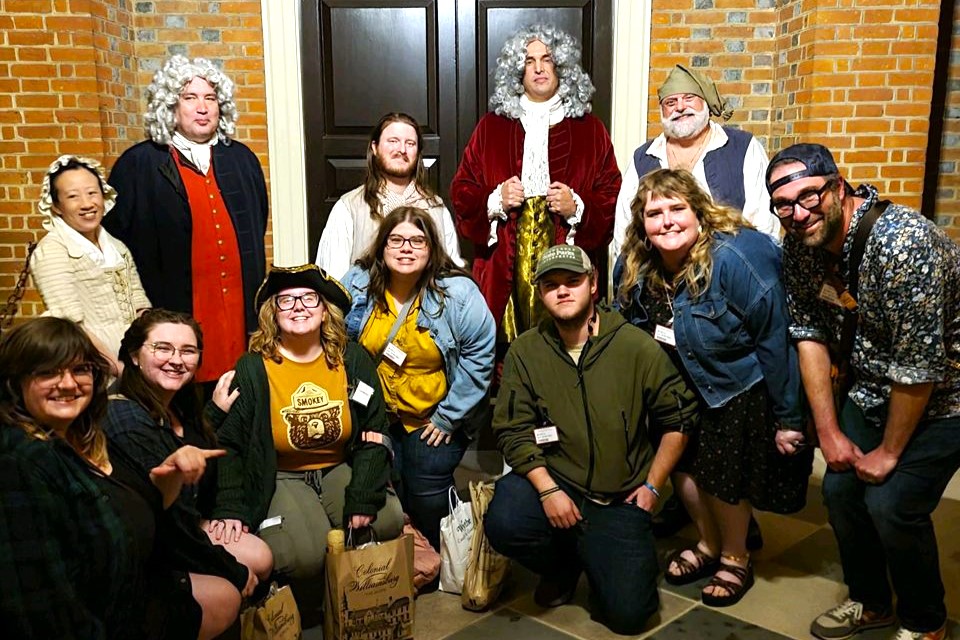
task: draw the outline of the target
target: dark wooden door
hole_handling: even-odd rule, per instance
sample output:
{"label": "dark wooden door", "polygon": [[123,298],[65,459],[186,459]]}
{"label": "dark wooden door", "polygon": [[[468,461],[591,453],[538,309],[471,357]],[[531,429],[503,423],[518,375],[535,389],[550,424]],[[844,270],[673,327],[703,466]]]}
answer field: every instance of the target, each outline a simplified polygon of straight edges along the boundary
{"label": "dark wooden door", "polygon": [[463,150],[479,117],[487,111],[488,89],[499,50],[510,33],[527,24],[550,22],[578,36],[583,45],[583,63],[597,88],[592,111],[609,126],[612,70],[612,0],[393,0],[302,0],[302,63],[308,211],[308,254],[312,259],[329,211],[340,195],[361,183],[365,172],[366,140],[370,130],[384,113],[403,110],[418,119],[424,135],[423,155],[432,182],[444,199]]}

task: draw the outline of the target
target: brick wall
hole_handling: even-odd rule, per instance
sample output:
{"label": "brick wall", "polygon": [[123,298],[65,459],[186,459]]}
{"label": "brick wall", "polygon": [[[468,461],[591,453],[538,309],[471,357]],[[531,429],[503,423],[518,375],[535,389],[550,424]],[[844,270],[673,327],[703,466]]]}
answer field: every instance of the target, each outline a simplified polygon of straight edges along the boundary
{"label": "brick wall", "polygon": [[[88,154],[109,167],[122,151],[145,137],[142,120],[143,90],[162,61],[174,53],[211,58],[233,78],[237,86],[239,117],[237,138],[248,144],[260,157],[269,182],[260,1],[192,2],[173,0],[0,0],[0,231],[0,304],[10,295],[25,256],[27,242],[43,236],[35,206],[44,173],[52,160],[64,153]],[[23,317],[42,312],[39,296],[31,288],[24,297]]]}

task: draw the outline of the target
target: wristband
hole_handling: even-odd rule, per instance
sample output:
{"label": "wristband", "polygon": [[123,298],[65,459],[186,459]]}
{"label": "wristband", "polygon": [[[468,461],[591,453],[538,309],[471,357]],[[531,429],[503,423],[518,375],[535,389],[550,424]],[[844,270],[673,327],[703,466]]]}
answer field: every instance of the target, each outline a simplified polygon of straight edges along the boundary
{"label": "wristband", "polygon": [[555,493],[561,491],[560,486],[555,486],[551,488],[539,493],[539,499],[541,503],[545,502],[546,498]]}
{"label": "wristband", "polygon": [[649,482],[645,481],[642,485],[646,488],[659,500],[661,496],[657,488]]}

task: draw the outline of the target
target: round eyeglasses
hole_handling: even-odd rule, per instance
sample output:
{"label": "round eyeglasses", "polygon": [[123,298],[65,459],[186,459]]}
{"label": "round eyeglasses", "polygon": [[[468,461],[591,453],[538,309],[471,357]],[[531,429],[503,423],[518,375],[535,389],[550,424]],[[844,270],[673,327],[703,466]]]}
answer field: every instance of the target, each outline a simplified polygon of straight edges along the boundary
{"label": "round eyeglasses", "polygon": [[188,345],[178,348],[167,342],[153,342],[146,345],[157,359],[166,362],[173,358],[175,354],[179,352],[181,360],[185,362],[196,362],[200,356],[200,350],[195,346]]}
{"label": "round eyeglasses", "polygon": [[79,363],[66,367],[35,372],[33,375],[36,381],[45,386],[52,386],[60,384],[68,371],[77,385],[93,383],[95,368],[92,363]]}
{"label": "round eyeglasses", "polygon": [[792,218],[795,214],[796,206],[799,205],[807,210],[815,209],[820,206],[823,194],[829,190],[834,184],[834,180],[831,179],[826,182],[818,189],[808,191],[801,194],[795,200],[783,200],[771,201],[770,207],[772,212],[779,218],[785,220]]}
{"label": "round eyeglasses", "polygon": [[282,311],[291,310],[295,307],[298,300],[306,308],[315,308],[319,306],[320,302],[320,297],[318,293],[314,292],[309,292],[298,296],[286,294],[278,295],[274,297],[276,308]]}

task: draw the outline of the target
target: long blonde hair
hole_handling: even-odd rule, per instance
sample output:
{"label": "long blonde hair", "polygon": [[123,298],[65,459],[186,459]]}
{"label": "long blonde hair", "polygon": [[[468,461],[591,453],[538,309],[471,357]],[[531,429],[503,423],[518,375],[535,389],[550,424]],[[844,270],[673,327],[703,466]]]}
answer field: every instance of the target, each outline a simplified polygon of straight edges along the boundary
{"label": "long blonde hair", "polygon": [[[655,288],[673,286],[685,283],[691,297],[696,298],[707,288],[712,276],[712,249],[717,232],[736,234],[740,228],[752,228],[737,209],[715,203],[707,193],[700,187],[691,173],[684,170],[658,169],[641,178],[636,195],[631,204],[632,219],[627,231],[623,250],[624,268],[617,295],[620,302],[629,303],[630,291],[641,278]],[[677,198],[685,200],[696,215],[702,228],[680,271],[674,275],[667,273],[660,253],[649,245],[644,226],[644,212],[646,204],[653,198]]]}
{"label": "long blonde hair", "polygon": [[[327,311],[321,325],[321,342],[327,364],[332,370],[343,363],[343,358],[348,340],[343,312],[318,292],[319,298]],[[258,328],[250,337],[248,350],[279,363],[283,361],[278,348],[281,342],[280,331],[276,321],[276,309],[273,295],[261,304],[258,317]]]}

